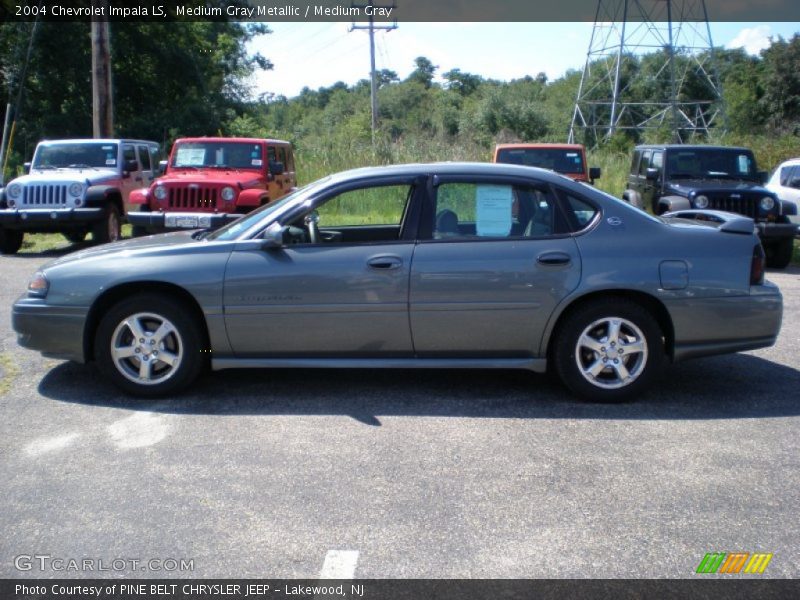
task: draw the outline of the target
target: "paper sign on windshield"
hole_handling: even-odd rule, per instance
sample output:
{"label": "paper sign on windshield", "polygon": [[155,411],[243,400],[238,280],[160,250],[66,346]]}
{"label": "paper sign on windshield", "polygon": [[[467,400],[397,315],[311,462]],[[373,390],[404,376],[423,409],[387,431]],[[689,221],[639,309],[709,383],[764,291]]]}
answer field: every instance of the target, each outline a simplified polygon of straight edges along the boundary
{"label": "paper sign on windshield", "polygon": [[183,148],[179,147],[177,150],[177,154],[175,162],[176,166],[203,166],[204,162],[205,152],[205,148]]}
{"label": "paper sign on windshield", "polygon": [[512,207],[513,199],[511,187],[500,185],[481,185],[477,187],[476,200],[476,232],[479,237],[507,237],[510,233],[512,225]]}

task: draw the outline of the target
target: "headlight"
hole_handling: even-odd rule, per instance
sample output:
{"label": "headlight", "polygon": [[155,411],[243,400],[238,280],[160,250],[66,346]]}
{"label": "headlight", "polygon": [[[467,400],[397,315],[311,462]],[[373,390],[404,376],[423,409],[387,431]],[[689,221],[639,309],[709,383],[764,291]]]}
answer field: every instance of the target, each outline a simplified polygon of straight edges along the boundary
{"label": "headlight", "polygon": [[28,282],[28,294],[31,296],[44,298],[47,294],[49,289],[49,283],[43,272],[37,271]]}
{"label": "headlight", "polygon": [[762,210],[767,211],[771,210],[775,205],[775,200],[771,197],[763,197],[760,201],[760,206]]}
{"label": "headlight", "polygon": [[235,196],[235,190],[231,187],[224,187],[221,192],[221,196],[224,201],[229,202],[233,200]]}
{"label": "headlight", "polygon": [[159,186],[156,186],[153,193],[157,200],[164,200],[167,196],[167,189],[163,186],[161,185],[157,185]]}
{"label": "headlight", "polygon": [[22,191],[22,186],[19,184],[10,184],[6,189],[6,194],[9,199],[15,199],[19,197]]}
{"label": "headlight", "polygon": [[83,193],[83,185],[77,182],[70,185],[68,189],[70,196],[75,197],[80,197]]}
{"label": "headlight", "polygon": [[698,195],[695,199],[695,206],[699,209],[706,209],[709,205],[709,198],[703,195]]}

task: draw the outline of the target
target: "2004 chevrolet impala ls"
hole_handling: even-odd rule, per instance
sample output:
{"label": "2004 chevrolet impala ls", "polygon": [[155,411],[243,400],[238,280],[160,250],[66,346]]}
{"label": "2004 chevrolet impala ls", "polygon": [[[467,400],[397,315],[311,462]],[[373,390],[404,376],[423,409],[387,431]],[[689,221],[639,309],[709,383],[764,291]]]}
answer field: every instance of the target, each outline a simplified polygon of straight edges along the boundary
{"label": "2004 chevrolet impala ls", "polygon": [[13,305],[13,323],[20,344],[48,356],[82,362],[95,361],[101,372],[127,393],[143,396],[168,395],[190,384],[208,364],[214,369],[247,367],[470,368],[518,368],[541,372],[552,367],[575,395],[599,401],[617,401],[635,396],[652,384],[667,361],[767,347],[775,342],[782,318],[782,298],[777,287],[764,280],[764,254],[750,218],[724,213],[697,210],[657,218],[593,188],[548,171],[514,165],[446,163],[356,169],[321,179],[216,231],[185,231],[124,241],[73,253],[44,265],[31,279],[26,294]]}

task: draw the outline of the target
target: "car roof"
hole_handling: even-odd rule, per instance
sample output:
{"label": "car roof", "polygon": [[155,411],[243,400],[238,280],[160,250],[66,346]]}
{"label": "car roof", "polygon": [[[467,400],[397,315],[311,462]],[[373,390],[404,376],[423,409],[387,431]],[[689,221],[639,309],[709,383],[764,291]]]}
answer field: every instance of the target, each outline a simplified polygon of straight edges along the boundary
{"label": "car roof", "polygon": [[800,164],[800,157],[798,157],[794,158],[788,159],[782,162],[778,165],[779,167],[790,166],[795,166],[799,164]]}
{"label": "car roof", "polygon": [[571,180],[555,172],[541,168],[500,163],[476,162],[440,162],[436,163],[418,163],[365,167],[357,168],[337,173],[330,176],[333,181],[361,178],[365,179],[390,176],[438,175],[501,176],[532,177],[553,183],[560,183]]}
{"label": "car roof", "polygon": [[268,143],[283,144],[289,145],[290,142],[283,140],[268,138],[229,137],[222,137],[202,136],[200,137],[189,137],[179,138],[175,140],[175,143],[182,142],[211,142],[218,143],[222,142],[235,143],[257,143],[259,144],[264,142]]}
{"label": "car roof", "polygon": [[581,144],[557,143],[506,143],[502,144],[497,144],[495,148],[498,150],[501,149],[514,149],[539,148],[566,149],[583,150],[585,147]]}
{"label": "car roof", "polygon": [[72,143],[76,144],[85,143],[133,143],[151,145],[160,145],[156,142],[151,140],[146,140],[123,138],[72,138],[68,139],[64,139],[42,140],[38,143],[45,145],[64,143]]}
{"label": "car roof", "polygon": [[736,146],[730,146],[706,144],[695,144],[691,145],[685,144],[644,144],[642,145],[637,145],[634,149],[655,149],[676,150],[680,149],[687,150],[696,150],[711,149],[752,152],[749,148]]}

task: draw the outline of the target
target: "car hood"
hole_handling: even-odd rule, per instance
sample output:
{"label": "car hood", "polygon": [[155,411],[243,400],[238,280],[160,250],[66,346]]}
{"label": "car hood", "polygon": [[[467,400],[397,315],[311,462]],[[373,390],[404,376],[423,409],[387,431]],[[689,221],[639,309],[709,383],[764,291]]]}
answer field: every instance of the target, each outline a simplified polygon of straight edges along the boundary
{"label": "car hood", "polygon": [[156,180],[156,184],[169,185],[187,185],[192,183],[203,184],[211,184],[241,186],[243,188],[251,187],[258,184],[263,181],[263,177],[260,173],[246,170],[226,169],[217,169],[205,171],[200,171],[189,169],[185,170],[172,171]]}
{"label": "car hood", "polygon": [[60,169],[34,170],[29,174],[17,178],[12,182],[24,185],[32,183],[69,183],[78,182],[92,184],[98,184],[118,177],[117,170],[102,168],[70,169]]}
{"label": "car hood", "polygon": [[174,251],[181,247],[191,246],[195,247],[200,242],[192,236],[196,233],[196,229],[192,231],[180,231],[157,235],[128,239],[113,243],[105,244],[77,251],[58,258],[45,264],[42,269],[69,264],[77,261],[93,259],[101,259],[112,260],[116,257],[126,258],[136,254],[153,256]]}
{"label": "car hood", "polygon": [[765,195],[769,194],[768,190],[754,182],[738,180],[709,179],[692,178],[694,179],[683,179],[670,181],[668,187],[687,195],[693,191],[700,190],[713,193],[714,192],[726,193],[740,191]]}

